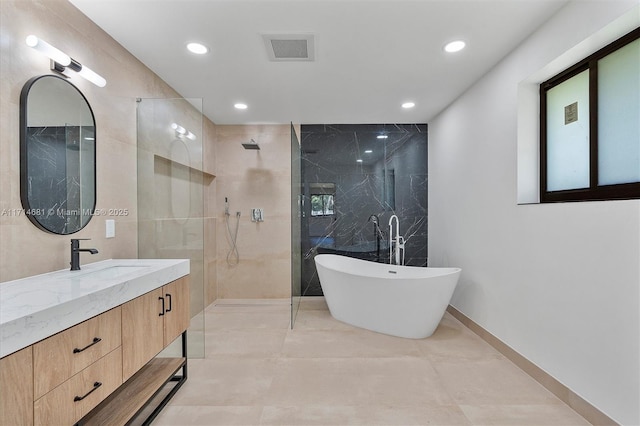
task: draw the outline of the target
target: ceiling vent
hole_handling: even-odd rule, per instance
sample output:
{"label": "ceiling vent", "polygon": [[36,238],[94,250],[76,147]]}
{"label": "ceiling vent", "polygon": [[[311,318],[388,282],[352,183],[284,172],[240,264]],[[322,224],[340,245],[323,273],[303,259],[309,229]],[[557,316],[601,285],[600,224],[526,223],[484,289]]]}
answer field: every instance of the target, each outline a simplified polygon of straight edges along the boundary
{"label": "ceiling vent", "polygon": [[271,61],[314,61],[315,57],[314,46],[314,34],[262,34],[268,56]]}

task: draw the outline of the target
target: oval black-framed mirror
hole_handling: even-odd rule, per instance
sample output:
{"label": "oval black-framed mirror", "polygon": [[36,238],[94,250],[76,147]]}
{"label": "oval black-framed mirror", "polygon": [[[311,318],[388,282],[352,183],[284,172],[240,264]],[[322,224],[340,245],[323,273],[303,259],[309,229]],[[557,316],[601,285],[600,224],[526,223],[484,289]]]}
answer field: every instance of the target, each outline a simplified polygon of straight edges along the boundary
{"label": "oval black-framed mirror", "polygon": [[96,134],[95,117],[87,100],[78,88],[63,78],[53,75],[42,75],[30,79],[23,87],[20,99],[20,194],[24,212],[31,222],[44,231],[56,234],[65,235],[77,232],[87,225],[95,211],[96,193]]}

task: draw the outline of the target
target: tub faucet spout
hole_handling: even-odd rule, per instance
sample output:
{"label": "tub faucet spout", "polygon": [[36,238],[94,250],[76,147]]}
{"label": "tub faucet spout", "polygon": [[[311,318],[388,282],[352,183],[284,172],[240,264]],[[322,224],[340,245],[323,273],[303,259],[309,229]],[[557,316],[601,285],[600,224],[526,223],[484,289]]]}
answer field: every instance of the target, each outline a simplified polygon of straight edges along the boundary
{"label": "tub faucet spout", "polygon": [[71,271],[80,270],[80,263],[79,256],[80,252],[88,252],[92,254],[97,254],[98,250],[94,248],[80,248],[79,243],[80,240],[90,240],[88,239],[71,239],[71,263],[70,261]]}

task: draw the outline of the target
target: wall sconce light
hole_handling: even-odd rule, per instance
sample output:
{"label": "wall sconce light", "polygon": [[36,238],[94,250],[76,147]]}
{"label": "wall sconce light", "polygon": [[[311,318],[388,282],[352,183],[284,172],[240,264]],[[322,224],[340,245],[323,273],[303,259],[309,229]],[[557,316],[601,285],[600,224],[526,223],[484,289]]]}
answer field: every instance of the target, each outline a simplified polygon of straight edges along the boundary
{"label": "wall sconce light", "polygon": [[33,35],[29,35],[26,39],[26,44],[29,46],[42,53],[51,59],[51,69],[62,74],[68,68],[76,72],[81,76],[99,87],[104,87],[106,84],[106,80],[101,76],[89,68],[81,64],[66,54],[45,41],[40,39]]}
{"label": "wall sconce light", "polygon": [[195,134],[194,134],[176,123],[171,123],[171,128],[175,130],[178,135],[184,136],[189,139],[191,140],[195,140],[196,138]]}

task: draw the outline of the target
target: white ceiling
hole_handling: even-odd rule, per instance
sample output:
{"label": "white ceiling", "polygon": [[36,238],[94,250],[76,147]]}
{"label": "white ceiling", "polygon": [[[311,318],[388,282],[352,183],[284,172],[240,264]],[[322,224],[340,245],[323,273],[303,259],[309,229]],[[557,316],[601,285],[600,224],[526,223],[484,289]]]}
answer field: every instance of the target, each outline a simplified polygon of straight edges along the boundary
{"label": "white ceiling", "polygon": [[[183,96],[189,98],[203,98],[204,114],[217,124],[288,123],[424,123],[430,120],[566,3],[560,0],[254,0],[69,0],[78,8]],[[311,33],[315,35],[316,56],[313,62],[269,62],[262,33]],[[453,54],[446,54],[441,47],[455,38],[467,41],[466,50]],[[199,41],[211,48],[207,56],[196,56],[185,49],[186,42]],[[415,109],[403,110],[400,105],[410,100],[416,103]],[[237,102],[247,103],[249,108],[241,112],[232,106]]]}

